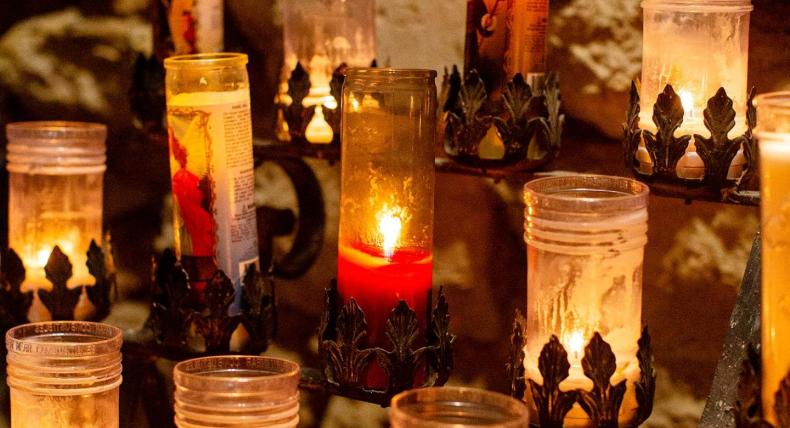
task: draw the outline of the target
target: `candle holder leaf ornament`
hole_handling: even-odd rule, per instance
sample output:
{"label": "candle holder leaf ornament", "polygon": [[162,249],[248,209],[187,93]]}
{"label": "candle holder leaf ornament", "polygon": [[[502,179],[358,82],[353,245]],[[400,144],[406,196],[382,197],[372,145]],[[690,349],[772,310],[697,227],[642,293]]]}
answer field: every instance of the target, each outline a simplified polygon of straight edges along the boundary
{"label": "candle holder leaf ornament", "polygon": [[462,79],[455,65],[451,75],[445,70],[442,90],[444,115],[444,149],[449,158],[461,165],[484,169],[503,169],[519,171],[533,170],[545,165],[558,154],[561,144],[561,136],[564,123],[564,114],[560,113],[559,79],[557,73],[548,73],[542,87],[536,93],[519,72],[504,87],[501,96],[494,98],[487,95],[485,82],[474,69]]}
{"label": "candle holder leaf ornament", "polygon": [[770,424],[764,417],[761,393],[763,386],[761,380],[762,375],[760,351],[749,343],[747,347],[746,357],[741,364],[741,370],[736,392],[736,399],[731,412],[736,427],[753,428],[769,428],[790,426],[790,373],[782,380],[775,394],[774,411],[776,415],[777,425]]}
{"label": "candle holder leaf ornament", "polygon": [[[385,334],[390,346],[386,348],[364,346],[368,326],[364,312],[353,297],[341,307],[336,281],[332,281],[330,288],[326,290],[326,306],[319,329],[319,351],[323,364],[323,377],[302,379],[303,388],[312,389],[324,389],[334,394],[381,405],[388,406],[392,397],[400,392],[417,387],[443,386],[448,379],[453,363],[453,342],[455,337],[449,331],[449,309],[443,288],[439,290],[437,302],[431,313],[424,346],[416,346],[420,339],[417,314],[404,300],[399,301],[387,319]],[[377,364],[383,368],[387,376],[387,386],[383,389],[367,389],[364,380],[365,374],[371,364]],[[422,384],[414,384],[421,367],[426,367],[426,375]]]}

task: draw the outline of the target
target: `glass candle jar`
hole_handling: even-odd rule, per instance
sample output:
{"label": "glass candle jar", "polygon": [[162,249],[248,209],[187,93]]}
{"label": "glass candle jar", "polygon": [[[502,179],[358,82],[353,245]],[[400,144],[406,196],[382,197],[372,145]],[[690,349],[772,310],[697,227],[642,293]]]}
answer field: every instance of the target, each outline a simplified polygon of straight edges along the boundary
{"label": "glass candle jar", "polygon": [[[288,100],[288,80],[297,63],[301,64],[309,74],[311,86],[309,94],[303,101],[304,107],[319,106],[307,128],[305,138],[312,143],[328,143],[332,141],[333,131],[326,119],[323,109],[337,109],[337,102],[330,93],[330,83],[333,73],[340,65],[345,64],[350,67],[369,67],[375,57],[375,13],[373,0],[289,0],[282,2],[284,42],[284,65],[281,77],[280,94],[281,101]],[[283,139],[288,139],[284,122],[278,119],[279,136]]]}
{"label": "glass candle jar", "polygon": [[[418,315],[421,331],[425,331],[428,301],[432,283],[433,207],[434,191],[434,146],[436,115],[435,71],[359,68],[349,70],[343,90],[342,149],[338,274],[338,290],[345,302],[353,297],[364,311],[368,325],[367,345],[388,347],[385,331],[386,319],[399,300],[405,300]],[[367,386],[381,388],[387,385],[383,370],[375,363],[368,368]]]}
{"label": "glass candle jar", "polygon": [[756,135],[759,141],[761,197],[762,267],[762,345],[761,349],[763,365],[762,401],[765,417],[776,426],[777,422],[774,408],[775,396],[783,379],[790,374],[790,310],[787,305],[790,300],[790,267],[787,262],[790,258],[790,91],[759,95],[755,101],[759,119]]}
{"label": "glass candle jar", "polygon": [[[8,139],[6,167],[9,173],[9,244],[21,258],[26,268],[26,278],[22,287],[23,291],[41,288],[49,290],[53,286],[46,280],[44,268],[54,247],[58,246],[72,263],[73,274],[68,282],[69,286],[88,285],[95,283],[86,266],[87,255],[91,240],[102,243],[103,177],[105,169],[105,150],[106,128],[103,124],[54,121],[49,122],[18,122],[7,125],[6,134]],[[31,317],[33,321],[47,319],[45,315]]]}
{"label": "glass candle jar", "polygon": [[121,356],[122,334],[120,329],[105,324],[67,321],[27,324],[10,329],[6,334],[7,362],[7,382],[10,388],[11,428],[113,428],[119,425],[119,388],[122,378]]}
{"label": "glass candle jar", "polygon": [[[699,134],[707,137],[711,134],[705,129],[703,113],[708,101],[722,86],[733,101],[733,107],[736,112],[735,126],[729,133],[730,139],[742,134],[746,129],[748,51],[750,12],[753,8],[750,0],[644,0],[642,4],[644,14],[640,128],[656,133],[656,127],[652,120],[654,103],[667,84],[671,85],[681,100],[685,112],[682,126],[676,131],[675,136]],[[678,177],[689,179],[702,179],[704,175],[704,166],[692,141],[686,154],[678,163],[677,172]],[[738,153],[730,169],[729,178],[733,179],[740,176],[745,162],[742,152]],[[652,162],[643,146],[637,156],[643,173],[652,173]]]}
{"label": "glass candle jar", "polygon": [[188,360],[177,364],[174,369],[175,395],[175,421],[178,428],[249,427],[268,427],[287,428],[296,427],[299,422],[299,365],[286,360],[256,356],[219,356]]}
{"label": "glass candle jar", "polygon": [[222,51],[224,42],[224,19],[223,0],[172,0],[168,2],[157,3],[156,7],[165,9],[161,12],[166,18],[169,29],[169,37],[172,42],[172,54],[179,55],[199,53],[209,53]]}
{"label": "glass candle jar", "polygon": [[[570,375],[561,385],[561,389],[592,388],[592,382],[584,376],[581,364],[585,348],[596,331],[611,345],[617,360],[617,370],[613,379],[613,384],[625,378],[630,384],[640,378],[636,356],[641,327],[642,272],[643,252],[646,243],[648,187],[638,181],[618,177],[581,175],[537,179],[526,184],[524,190],[526,206],[525,221],[525,239],[528,249],[527,316],[525,366],[528,378],[541,383],[542,378],[538,370],[538,358],[543,347],[555,334],[567,351],[570,364]],[[589,420],[577,403],[566,419],[566,427],[585,426]],[[621,410],[621,425],[632,417],[636,404],[632,394],[627,394]]]}
{"label": "glass candle jar", "polygon": [[259,264],[256,215],[254,200],[254,171],[249,86],[246,64],[248,60],[247,55],[238,53],[219,53],[176,56],[165,59],[168,134],[170,151],[170,163],[174,204],[174,230],[176,254],[198,290],[202,290],[203,285],[214,273],[216,269],[222,269],[237,287],[248,267]]}
{"label": "glass candle jar", "polygon": [[390,421],[393,428],[467,428],[496,426],[502,428],[526,428],[528,424],[528,409],[522,402],[503,394],[480,389],[460,387],[433,387],[411,390],[397,394],[391,401]]}

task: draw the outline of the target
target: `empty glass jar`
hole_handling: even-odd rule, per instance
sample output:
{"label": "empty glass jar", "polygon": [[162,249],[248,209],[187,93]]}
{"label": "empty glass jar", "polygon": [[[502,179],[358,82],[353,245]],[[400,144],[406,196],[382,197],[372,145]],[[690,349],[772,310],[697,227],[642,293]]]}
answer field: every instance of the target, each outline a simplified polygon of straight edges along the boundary
{"label": "empty glass jar", "polygon": [[470,428],[479,427],[524,428],[528,427],[528,411],[524,403],[503,394],[480,389],[460,387],[434,387],[406,391],[393,397],[391,404],[390,421],[393,428]]}
{"label": "empty glass jar", "polygon": [[10,388],[11,428],[110,428],[119,427],[118,398],[122,370],[121,359],[122,331],[116,327],[97,323],[65,321],[27,324],[10,329],[6,334],[7,362],[7,382]]}
{"label": "empty glass jar", "polygon": [[228,428],[269,427],[286,428],[297,427],[299,420],[299,395],[298,388],[300,368],[298,364],[283,359],[255,356],[219,356],[188,360],[177,364],[174,369],[175,393],[175,423],[180,428],[210,428],[221,427]]}

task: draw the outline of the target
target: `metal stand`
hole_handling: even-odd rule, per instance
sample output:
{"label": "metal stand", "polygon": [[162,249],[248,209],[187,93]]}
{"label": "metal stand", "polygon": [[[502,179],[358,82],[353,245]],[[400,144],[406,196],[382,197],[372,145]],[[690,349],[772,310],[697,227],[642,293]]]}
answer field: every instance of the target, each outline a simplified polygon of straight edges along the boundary
{"label": "metal stand", "polygon": [[[524,401],[526,388],[528,382],[534,404],[538,411],[538,423],[531,423],[533,427],[548,428],[563,428],[565,416],[577,402],[591,419],[593,428],[617,428],[619,411],[626,392],[626,379],[614,385],[609,382],[616,369],[616,358],[609,344],[596,332],[585,349],[582,365],[585,376],[592,381],[594,388],[590,391],[579,389],[564,391],[560,390],[559,384],[569,376],[570,365],[566,351],[556,336],[552,336],[550,340],[543,348],[539,356],[538,367],[543,379],[543,385],[532,379],[526,379],[524,364],[525,328],[526,321],[522,315],[517,312],[513,329],[510,361],[507,366],[508,377],[511,381],[511,396]],[[656,379],[651,340],[646,326],[638,342],[639,347],[637,357],[640,369],[640,379],[634,386],[638,408],[634,420],[629,426],[638,426],[645,422],[652,412],[655,392]]]}
{"label": "metal stand", "polygon": [[[402,299],[392,311],[387,321],[386,334],[392,348],[364,347],[363,342],[367,333],[365,314],[353,298],[346,304],[341,306],[336,284],[333,280],[326,292],[326,307],[319,330],[319,350],[323,365],[322,373],[315,370],[304,370],[301,387],[308,390],[320,390],[354,399],[378,404],[384,407],[388,406],[392,397],[398,393],[414,387],[443,386],[448,379],[453,365],[453,345],[454,337],[449,331],[449,309],[443,289],[439,290],[437,302],[430,315],[425,340],[427,345],[420,347],[413,346],[419,336],[417,314]],[[383,390],[367,389],[364,384],[364,372],[374,361],[383,368],[388,378],[388,386]],[[415,376],[425,367],[426,379],[422,385],[415,385]]]}
{"label": "metal stand", "polygon": [[[732,99],[728,97],[724,88],[720,88],[714,96],[708,100],[707,107],[703,112],[705,128],[710,132],[710,138],[697,134],[693,135],[697,153],[704,163],[704,176],[702,180],[685,179],[677,175],[677,166],[692,139],[692,135],[674,136],[683,121],[685,112],[680,98],[669,84],[658,96],[653,109],[653,120],[657,129],[656,133],[639,128],[640,97],[636,82],[632,82],[629,105],[624,126],[623,146],[626,166],[631,169],[636,177],[650,184],[655,193],[667,196],[689,199],[701,199],[752,205],[759,204],[756,143],[752,133],[756,123],[756,110],[753,104],[755,89],[751,90],[748,98],[746,118],[747,129],[744,134],[733,139],[728,138],[728,132],[734,128],[736,115]],[[737,180],[728,179],[728,171],[736,154],[742,146],[746,162],[744,174]],[[651,174],[641,172],[636,157],[642,141],[654,168]]]}
{"label": "metal stand", "polygon": [[[556,157],[559,152],[564,121],[564,115],[560,113],[560,95],[558,74],[548,73],[543,87],[534,92],[519,73],[505,87],[502,97],[498,100],[493,100],[487,95],[484,82],[474,69],[463,80],[455,65],[451,75],[445,70],[442,88],[442,106],[444,113],[444,150],[448,157],[455,162],[464,166],[483,169],[503,169],[513,171],[525,171],[540,168]],[[505,150],[500,159],[489,159],[481,157],[480,146],[493,129]]]}

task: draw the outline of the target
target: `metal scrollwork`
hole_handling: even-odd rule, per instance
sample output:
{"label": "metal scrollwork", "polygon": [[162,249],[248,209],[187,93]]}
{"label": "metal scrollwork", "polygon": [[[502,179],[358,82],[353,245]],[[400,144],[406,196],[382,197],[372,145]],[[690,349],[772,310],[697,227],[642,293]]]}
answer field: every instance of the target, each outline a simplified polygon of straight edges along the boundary
{"label": "metal scrollwork", "polygon": [[[740,377],[738,384],[735,403],[731,411],[736,428],[775,428],[772,424],[765,420],[762,405],[761,390],[767,386],[761,384],[761,364],[759,352],[754,346],[748,344],[746,357],[742,363]],[[775,394],[774,409],[778,423],[777,428],[790,427],[790,372],[786,377],[781,381]]]}
{"label": "metal scrollwork", "polygon": [[690,135],[684,135],[678,138],[674,136],[676,130],[681,126],[684,116],[684,111],[680,97],[675,92],[671,85],[667,85],[662,93],[658,95],[653,111],[653,120],[657,127],[656,133],[647,130],[643,131],[646,147],[653,165],[655,173],[666,175],[674,175],[678,161],[682,158],[691,139]]}

